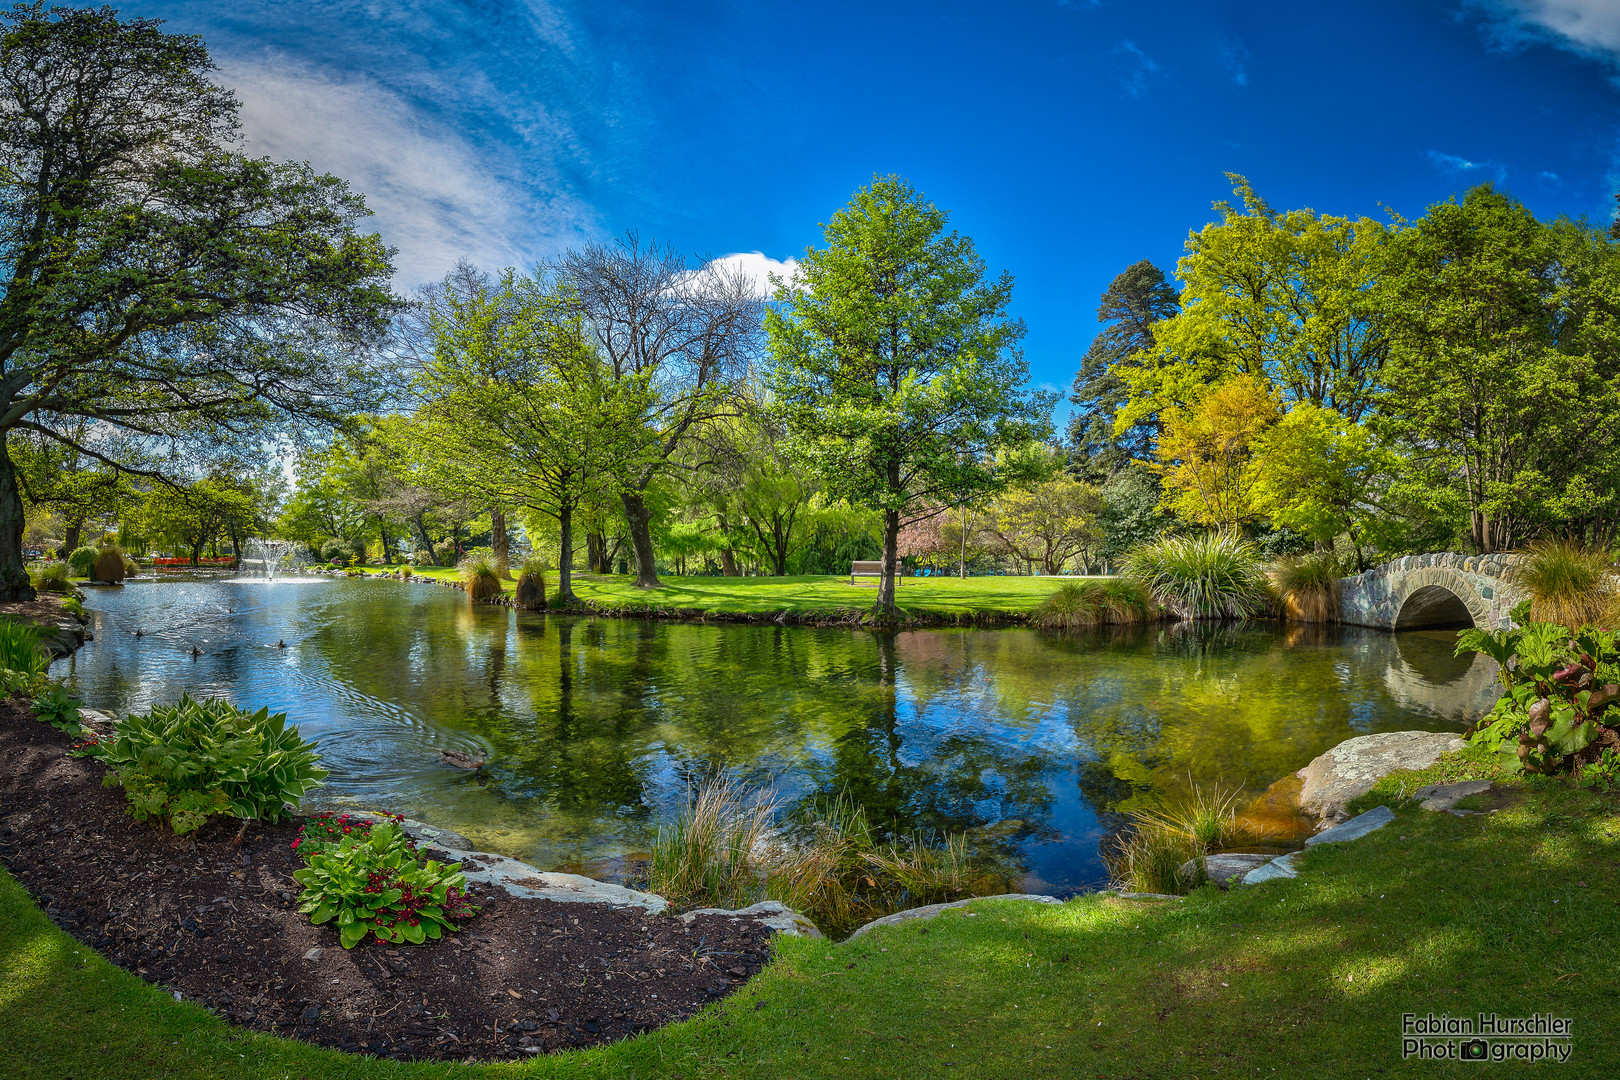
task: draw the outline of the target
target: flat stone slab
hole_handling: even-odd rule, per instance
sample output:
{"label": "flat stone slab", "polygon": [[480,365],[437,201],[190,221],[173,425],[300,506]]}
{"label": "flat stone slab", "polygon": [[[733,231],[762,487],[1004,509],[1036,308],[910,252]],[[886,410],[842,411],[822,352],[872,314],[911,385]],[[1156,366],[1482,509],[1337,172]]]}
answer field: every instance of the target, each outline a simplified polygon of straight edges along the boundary
{"label": "flat stone slab", "polygon": [[1299,872],[1295,861],[1299,853],[1295,852],[1272,859],[1267,863],[1250,871],[1240,882],[1245,885],[1253,885],[1273,880],[1297,878]]}
{"label": "flat stone slab", "polygon": [[[469,850],[472,846],[470,841],[461,834],[412,819],[406,818],[396,823],[407,836],[421,844],[428,844],[446,849]],[[371,811],[339,811],[348,813],[351,819],[360,819],[375,823],[394,820],[388,814]]]}
{"label": "flat stone slab", "polygon": [[847,940],[854,940],[877,928],[914,920],[925,920],[934,918],[946,911],[962,908],[979,901],[990,900],[1017,900],[1048,904],[1062,904],[1061,900],[1051,896],[1035,894],[999,894],[994,896],[976,897],[960,901],[924,906],[895,913],[872,921],[855,930]]}
{"label": "flat stone slab", "polygon": [[1465,744],[1458,735],[1447,733],[1404,731],[1356,737],[1341,743],[1316,758],[1298,773],[1303,782],[1300,798],[1301,810],[1324,823],[1336,823],[1347,818],[1346,805],[1372,788],[1380,778],[1398,769],[1419,769],[1429,767],[1444,753],[1462,749]]}
{"label": "flat stone slab", "polygon": [[1323,843],[1335,843],[1346,842],[1358,839],[1388,824],[1395,816],[1393,811],[1387,806],[1379,806],[1365,812],[1339,825],[1307,838],[1304,844],[1311,846]]}
{"label": "flat stone slab", "polygon": [[734,920],[750,921],[783,934],[819,939],[825,937],[810,920],[779,901],[767,901],[736,910],[709,908],[697,909],[681,914],[678,918],[688,926],[697,916],[704,915],[724,916]]}
{"label": "flat stone slab", "polygon": [[1417,790],[1412,797],[1420,801],[1421,809],[1439,811],[1451,810],[1460,799],[1487,793],[1493,785],[1492,780],[1478,780],[1446,784],[1428,785]]}
{"label": "flat stone slab", "polygon": [[435,845],[448,853],[451,861],[460,863],[462,872],[469,882],[500,888],[514,897],[562,902],[600,903],[620,907],[638,907],[654,914],[665,912],[669,902],[660,896],[574,874],[541,871],[531,865],[504,856],[461,850]]}
{"label": "flat stone slab", "polygon": [[[1275,856],[1255,853],[1221,853],[1203,857],[1205,878],[1225,890],[1233,879],[1240,881],[1251,871],[1272,861]],[[1194,860],[1188,860],[1179,868],[1178,873],[1184,881],[1191,879],[1195,869]]]}

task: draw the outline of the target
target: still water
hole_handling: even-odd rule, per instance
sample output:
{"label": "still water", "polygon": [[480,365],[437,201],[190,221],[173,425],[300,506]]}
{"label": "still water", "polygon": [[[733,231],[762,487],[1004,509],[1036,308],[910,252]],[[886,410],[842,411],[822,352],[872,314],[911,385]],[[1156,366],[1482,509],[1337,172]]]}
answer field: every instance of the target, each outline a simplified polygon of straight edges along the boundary
{"label": "still water", "polygon": [[[962,830],[1016,862],[1026,889],[1064,895],[1106,882],[1097,847],[1128,811],[1198,781],[1262,791],[1343,738],[1397,729],[1459,730],[1496,696],[1488,662],[1452,658],[1453,632],[1386,633],[1348,628],[1180,624],[1074,636],[1026,630],[936,629],[889,633],[746,624],[709,625],[519,614],[440,587],[375,580],[315,580],[311,582],[143,581],[88,591],[95,641],[53,667],[90,706],[128,713],[190,693],[283,712],[318,744],[331,779],[304,806],[385,808],[463,832],[478,846],[547,867],[583,868],[610,877],[617,858],[645,849],[657,826],[683,802],[689,781],[721,767],[775,789],[791,803],[848,792],[867,807],[870,819],[903,834]],[[440,764],[440,747],[489,756],[479,774]]]}

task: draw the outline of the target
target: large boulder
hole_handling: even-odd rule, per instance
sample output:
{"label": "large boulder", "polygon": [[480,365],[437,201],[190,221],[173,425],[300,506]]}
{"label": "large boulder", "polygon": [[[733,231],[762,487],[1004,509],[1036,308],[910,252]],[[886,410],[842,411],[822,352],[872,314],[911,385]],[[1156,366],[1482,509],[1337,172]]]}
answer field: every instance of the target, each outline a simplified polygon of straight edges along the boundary
{"label": "large boulder", "polygon": [[1462,749],[1465,742],[1456,734],[1413,731],[1400,731],[1357,737],[1341,743],[1316,758],[1298,773],[1303,783],[1300,795],[1300,809],[1326,826],[1345,820],[1347,804],[1368,791],[1383,777],[1398,769],[1421,769],[1430,766],[1444,753]]}

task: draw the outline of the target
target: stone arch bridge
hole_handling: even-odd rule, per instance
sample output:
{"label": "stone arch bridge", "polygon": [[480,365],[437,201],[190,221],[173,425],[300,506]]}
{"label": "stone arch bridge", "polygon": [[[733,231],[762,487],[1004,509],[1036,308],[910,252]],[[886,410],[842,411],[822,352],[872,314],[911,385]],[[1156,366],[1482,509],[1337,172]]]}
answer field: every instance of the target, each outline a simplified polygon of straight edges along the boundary
{"label": "stone arch bridge", "polygon": [[1510,609],[1528,596],[1508,581],[1506,575],[1518,556],[1506,554],[1470,556],[1454,553],[1436,553],[1399,558],[1342,581],[1341,618],[1344,623],[1396,631],[1412,629],[1475,626],[1486,629],[1506,628]]}

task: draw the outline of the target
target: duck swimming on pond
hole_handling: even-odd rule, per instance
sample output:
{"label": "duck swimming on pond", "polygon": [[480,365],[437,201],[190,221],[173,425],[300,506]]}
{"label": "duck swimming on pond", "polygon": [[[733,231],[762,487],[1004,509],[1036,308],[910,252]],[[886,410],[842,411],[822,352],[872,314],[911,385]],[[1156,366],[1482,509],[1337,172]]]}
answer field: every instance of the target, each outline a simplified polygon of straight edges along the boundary
{"label": "duck swimming on pond", "polygon": [[486,758],[482,753],[476,757],[466,752],[450,749],[440,748],[439,753],[442,762],[462,769],[477,770],[485,764]]}
{"label": "duck swimming on pond", "polygon": [[191,654],[194,658],[198,657],[202,654],[200,648],[194,644]]}
{"label": "duck swimming on pond", "polygon": [[144,636],[144,632],[141,628],[137,628],[134,632],[135,637],[139,638]]}
{"label": "duck swimming on pond", "polygon": [[277,647],[279,649],[286,649],[287,645],[284,640],[278,640]]}

